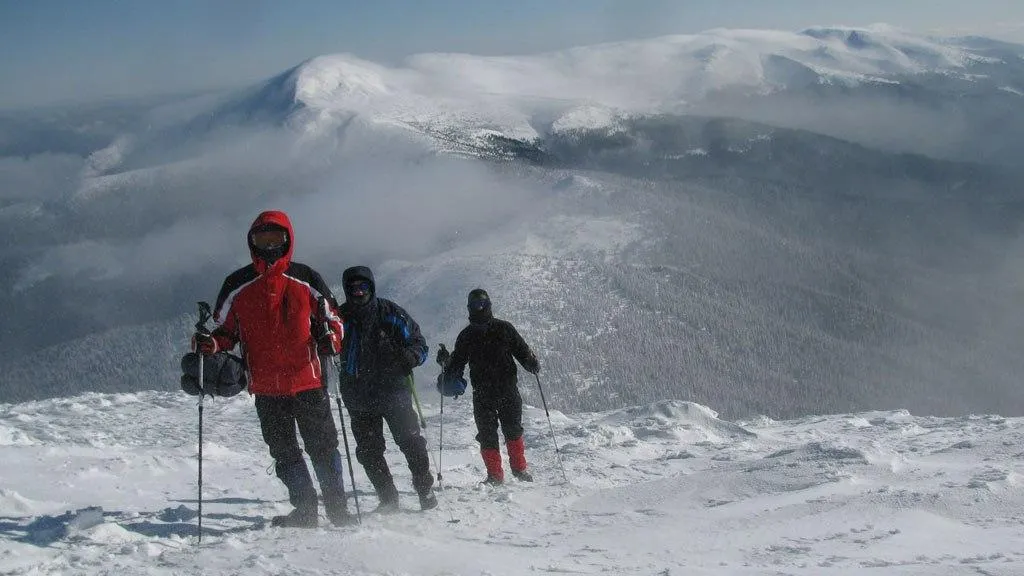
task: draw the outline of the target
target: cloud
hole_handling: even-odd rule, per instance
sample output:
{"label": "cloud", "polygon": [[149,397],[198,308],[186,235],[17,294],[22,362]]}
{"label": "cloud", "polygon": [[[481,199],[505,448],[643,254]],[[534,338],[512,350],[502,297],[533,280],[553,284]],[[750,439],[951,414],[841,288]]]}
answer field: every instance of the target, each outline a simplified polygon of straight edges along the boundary
{"label": "cloud", "polygon": [[939,36],[982,36],[1011,42],[1024,43],[1024,21],[1009,21],[1005,22],[997,22],[984,25],[960,26],[945,26],[931,29],[927,33]]}
{"label": "cloud", "polygon": [[69,154],[44,153],[27,157],[0,157],[0,202],[18,199],[36,201],[54,200],[76,184],[78,175],[85,163],[83,158]]}
{"label": "cloud", "polygon": [[467,237],[507,224],[525,211],[534,192],[522,184],[501,176],[480,163],[452,158],[427,157],[414,161],[392,158],[370,161],[346,160],[342,168],[315,194],[294,203],[293,218],[305,225],[298,238],[315,253],[330,250],[411,260],[427,255],[441,243],[455,234]]}
{"label": "cloud", "polygon": [[[249,260],[244,238],[252,219],[262,210],[279,209],[288,212],[296,228],[296,259],[335,262],[345,259],[415,259],[428,254],[458,231],[463,238],[507,223],[527,207],[533,191],[477,162],[435,156],[431,151],[370,126],[349,130],[342,141],[331,136],[311,141],[282,129],[230,132],[198,145],[199,158],[99,178],[95,188],[75,197],[77,208],[68,225],[91,231],[87,237],[48,248],[17,277],[16,290],[25,290],[49,278],[78,278],[140,286],[187,275],[204,266],[221,266],[226,274]],[[159,163],[159,153],[148,153],[147,164]],[[183,153],[164,151],[171,158]]]}

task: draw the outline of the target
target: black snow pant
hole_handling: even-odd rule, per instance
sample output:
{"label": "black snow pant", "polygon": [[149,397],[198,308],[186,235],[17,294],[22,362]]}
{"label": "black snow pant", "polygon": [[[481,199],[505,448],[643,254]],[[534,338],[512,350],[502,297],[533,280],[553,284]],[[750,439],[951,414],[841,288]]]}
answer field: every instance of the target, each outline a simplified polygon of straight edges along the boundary
{"label": "black snow pant", "polygon": [[473,401],[473,408],[474,418],[478,432],[476,438],[482,448],[499,449],[498,427],[499,423],[506,442],[515,440],[523,436],[522,417],[522,398],[516,385],[490,388],[477,388],[474,384]]}
{"label": "black snow pant", "polygon": [[282,480],[289,492],[289,499],[296,508],[317,508],[317,496],[296,437],[296,427],[301,436],[306,452],[309,456],[324,496],[325,506],[336,509],[345,507],[345,493],[337,431],[331,411],[330,400],[325,389],[319,388],[301,392],[292,397],[256,396],[255,402],[263,437],[275,462],[276,475]]}
{"label": "black snow pant", "polygon": [[388,400],[360,410],[349,409],[352,432],[355,439],[357,460],[362,464],[381,502],[397,502],[398,493],[385,457],[385,440],[382,423],[387,423],[393,438],[405,457],[412,476],[413,486],[417,493],[422,495],[430,490],[434,482],[425,440],[421,434],[418,419],[413,407],[411,395],[408,391],[402,391],[389,396]]}

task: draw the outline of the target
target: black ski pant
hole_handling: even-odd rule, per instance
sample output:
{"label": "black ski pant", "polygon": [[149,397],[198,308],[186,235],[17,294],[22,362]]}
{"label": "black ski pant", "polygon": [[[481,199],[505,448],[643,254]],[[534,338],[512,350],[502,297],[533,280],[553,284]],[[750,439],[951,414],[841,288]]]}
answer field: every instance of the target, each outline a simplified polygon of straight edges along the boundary
{"label": "black ski pant", "polygon": [[498,427],[500,423],[502,433],[506,441],[515,440],[523,436],[522,417],[522,398],[516,385],[491,388],[482,387],[478,388],[474,383],[473,402],[473,408],[474,418],[478,432],[476,438],[482,448],[499,449]]}
{"label": "black ski pant", "polygon": [[345,498],[337,431],[331,410],[330,399],[325,389],[320,388],[301,392],[290,397],[256,395],[255,403],[263,437],[275,462],[275,472],[288,489],[290,502],[297,507],[315,507],[317,497],[295,433],[297,429],[317,476],[327,506],[344,506]]}
{"label": "black ski pant", "polygon": [[397,499],[398,493],[384,455],[386,446],[382,425],[386,422],[394,440],[405,457],[412,476],[413,485],[418,494],[423,494],[431,488],[434,482],[425,440],[421,434],[418,419],[412,403],[411,393],[405,390],[389,395],[385,401],[375,403],[358,410],[349,409],[352,432],[355,439],[357,460],[362,464],[381,502],[389,502]]}

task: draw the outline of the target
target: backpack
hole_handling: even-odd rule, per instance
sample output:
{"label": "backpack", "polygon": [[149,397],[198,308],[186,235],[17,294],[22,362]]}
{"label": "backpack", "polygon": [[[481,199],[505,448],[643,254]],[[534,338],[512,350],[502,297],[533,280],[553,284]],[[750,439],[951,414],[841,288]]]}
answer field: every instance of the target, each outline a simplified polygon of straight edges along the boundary
{"label": "backpack", "polygon": [[222,351],[210,356],[205,357],[203,363],[203,374],[204,386],[198,384],[199,354],[195,352],[186,353],[181,360],[181,389],[190,395],[196,396],[202,393],[206,393],[212,396],[230,397],[239,393],[247,387],[247,378],[245,365],[242,359],[235,355]]}

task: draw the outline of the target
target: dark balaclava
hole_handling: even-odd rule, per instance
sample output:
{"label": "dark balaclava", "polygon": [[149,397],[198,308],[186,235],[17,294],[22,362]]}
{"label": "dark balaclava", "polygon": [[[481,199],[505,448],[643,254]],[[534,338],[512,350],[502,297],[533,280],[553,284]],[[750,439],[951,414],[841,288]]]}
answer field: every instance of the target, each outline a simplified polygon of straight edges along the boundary
{"label": "dark balaclava", "polygon": [[375,284],[373,274],[369,267],[361,266],[356,266],[346,269],[343,273],[343,287],[347,303],[360,309],[375,300]]}
{"label": "dark balaclava", "polygon": [[480,287],[471,291],[468,296],[467,304],[467,308],[469,312],[469,320],[473,323],[485,323],[492,319],[492,310],[491,301],[487,292]]}

